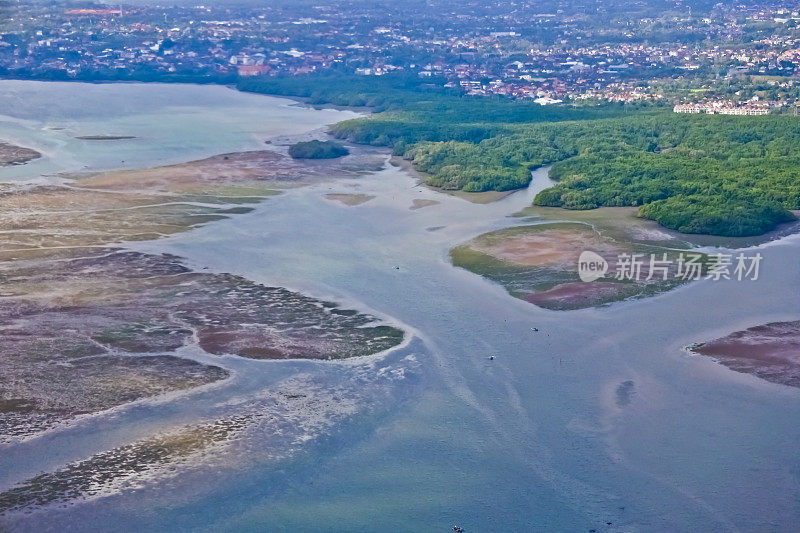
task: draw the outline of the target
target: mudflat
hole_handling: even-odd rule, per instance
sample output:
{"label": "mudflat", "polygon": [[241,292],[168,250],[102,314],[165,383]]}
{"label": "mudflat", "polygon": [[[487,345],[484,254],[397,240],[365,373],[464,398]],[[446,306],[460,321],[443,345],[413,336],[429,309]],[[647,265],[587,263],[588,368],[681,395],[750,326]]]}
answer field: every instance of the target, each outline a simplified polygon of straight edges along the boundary
{"label": "mudflat", "polygon": [[265,286],[231,274],[191,271],[179,257],[132,252],[119,246],[125,241],[154,239],[251,210],[247,205],[264,199],[283,189],[373,170],[383,162],[376,152],[365,152],[337,160],[306,164],[269,150],[221,155],[189,163],[132,171],[115,171],[79,177],[62,185],[9,190],[0,197],[0,229],[5,237],[0,248],[1,309],[0,314],[0,383],[0,441],[24,439],[74,419],[148,397],[190,389],[227,378],[225,368],[180,357],[173,353],[184,346],[193,346],[209,354],[264,359],[310,358],[337,359],[377,353],[403,341],[403,332],[372,317],[281,288]]}
{"label": "mudflat", "polygon": [[771,382],[800,388],[800,321],[769,323],[734,332],[724,337],[690,347],[694,353],[711,357],[723,365],[737,372],[750,374]]}

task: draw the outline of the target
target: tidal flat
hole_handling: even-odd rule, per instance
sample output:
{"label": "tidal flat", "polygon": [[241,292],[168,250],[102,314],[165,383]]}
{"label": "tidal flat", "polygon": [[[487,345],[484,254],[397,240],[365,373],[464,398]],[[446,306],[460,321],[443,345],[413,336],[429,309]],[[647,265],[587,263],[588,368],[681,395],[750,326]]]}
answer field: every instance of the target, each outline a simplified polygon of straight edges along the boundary
{"label": "tidal flat", "polygon": [[375,196],[363,194],[341,193],[329,193],[325,195],[329,200],[336,201],[351,207],[363,204],[375,198]]}
{"label": "tidal flat", "polygon": [[244,428],[248,417],[232,417],[210,423],[184,427],[170,433],[155,435],[146,439],[97,454],[85,460],[73,462],[54,472],[40,474],[0,494],[0,515],[6,512],[39,507],[59,502],[64,503],[79,499],[86,499],[99,496],[108,491],[110,485],[118,485],[117,490],[125,488],[124,482],[132,482],[135,478],[153,474],[160,468],[185,462],[213,448],[222,446]]}
{"label": "tidal flat", "polygon": [[106,172],[76,177],[64,184],[21,189],[9,187],[0,197],[0,229],[6,233],[0,246],[0,260],[56,255],[62,250],[92,247],[127,241],[152,240],[245,211],[247,206],[286,189],[343,177],[351,177],[380,168],[384,158],[376,151],[366,149],[341,159],[322,162],[298,162],[279,153],[265,150],[221,155],[186,163],[139,170]]}
{"label": "tidal flat", "polygon": [[185,345],[195,343],[207,353],[218,355],[232,354],[253,359],[340,359],[372,354],[394,347],[404,339],[402,330],[378,323],[374,317],[277,287],[265,287],[234,275],[193,272],[173,256],[144,254],[118,249],[101,249],[88,256],[0,265],[5,294],[0,320],[0,375],[3,383],[0,416],[3,440],[12,440],[31,435],[82,414],[92,413],[169,391],[182,390],[223,379],[229,374],[221,368],[167,355]]}
{"label": "tidal flat", "polygon": [[769,323],[748,328],[711,341],[694,345],[689,348],[694,353],[710,357],[733,371],[749,374],[771,382],[794,387],[800,387],[800,321],[786,321]]}
{"label": "tidal flat", "polygon": [[374,151],[362,150],[352,156],[331,162],[304,164],[272,151],[224,154],[199,161],[135,171],[116,171],[78,177],[59,186],[10,189],[0,197],[0,230],[6,235],[0,250],[3,307],[0,313],[0,426],[5,442],[27,438],[86,414],[92,414],[144,398],[212,383],[229,376],[224,368],[177,357],[172,352],[192,343],[210,355],[230,354],[253,359],[342,359],[381,352],[403,342],[403,332],[364,314],[277,287],[264,286],[230,274],[196,272],[184,265],[179,257],[135,252],[118,247],[121,242],[155,239],[250,210],[248,206],[286,188],[316,183],[334,176],[353,176],[376,168],[382,160]]}
{"label": "tidal flat", "polygon": [[[683,289],[595,309],[553,313],[512,297],[499,285],[450,264],[448,250],[479,235],[511,226],[572,220],[593,228],[600,213],[537,209],[513,218],[543,185],[544,171],[535,173],[532,188],[482,205],[422,188],[401,169],[386,167],[374,174],[340,173],[345,180],[282,188],[264,181],[219,182],[195,197],[166,184],[153,193],[136,190],[135,183],[76,190],[103,199],[142,192],[142,204],[96,214],[89,202],[87,217],[100,221],[140,210],[171,229],[162,239],[128,244],[137,227],[110,220],[119,245],[97,234],[75,247],[58,247],[58,213],[66,230],[97,232],[97,224],[74,218],[66,201],[51,211],[35,201],[49,224],[4,234],[28,245],[6,247],[20,268],[48,265],[31,297],[34,304],[49,305],[63,290],[49,279],[79,265],[75,260],[110,253],[108,260],[90,259],[84,278],[126,254],[162,279],[191,280],[189,292],[200,290],[202,276],[232,272],[263,288],[280,285],[321,305],[330,300],[345,302],[338,312],[389,316],[407,331],[408,344],[378,355],[336,361],[304,360],[270,361],[204,351],[192,332],[213,316],[199,314],[201,325],[184,324],[185,314],[168,327],[137,319],[90,331],[113,357],[149,358],[170,356],[225,370],[229,375],[208,384],[141,399],[93,414],[78,415],[55,428],[0,445],[0,529],[11,531],[107,531],[124,526],[135,531],[319,530],[373,531],[378,523],[422,531],[462,525],[466,531],[532,530],[757,530],[767,520],[785,529],[798,522],[798,391],[738,374],[704,356],[688,356],[682,347],[756,324],[796,320],[797,236],[759,248],[766,258],[758,283],[699,282]],[[261,134],[242,144],[257,127],[248,125],[213,151],[200,150],[187,157],[135,158],[125,149],[154,143],[149,120],[146,128],[65,125],[70,135],[115,132],[137,134],[136,142],[74,142],[82,148],[115,155],[79,158],[80,166],[64,164],[71,173],[97,159],[136,161],[129,166],[169,164],[242,149],[285,148],[281,140]],[[164,87],[129,85],[87,87],[69,84],[70,98],[48,99],[65,106],[89,90],[149,91],[148,107]],[[138,305],[125,277],[103,275],[103,291],[121,291],[115,305]],[[203,129],[172,115],[169,123],[185,151],[188,136],[210,130],[219,144],[220,128]],[[376,196],[361,208],[347,208],[325,198],[327,192],[356,192]],[[63,299],[96,307],[105,294],[86,284]],[[415,199],[434,199],[440,205],[410,211]],[[630,226],[656,243],[652,225]],[[180,87],[175,91],[209,91],[216,99],[224,89]],[[295,120],[273,120],[277,131],[297,125]],[[205,117],[216,108],[210,102],[191,116]],[[209,277],[210,286],[231,290],[229,283]],[[237,127],[255,112],[250,108],[236,116]],[[213,312],[221,296],[198,311]],[[144,295],[158,294],[163,287],[151,287]],[[155,351],[139,353],[151,340]],[[279,196],[257,196],[261,188]],[[295,106],[279,107],[294,117]],[[35,163],[6,170],[35,169]]]}
{"label": "tidal flat", "polygon": [[[38,513],[50,513],[101,499],[130,498],[142,493],[143,488],[156,486],[169,487],[170,497],[175,497],[172,487],[178,486],[187,492],[208,490],[208,472],[218,475],[259,463],[279,461],[326,434],[336,425],[344,422],[375,402],[386,401],[387,383],[365,373],[358,373],[335,384],[322,382],[301,372],[256,391],[230,394],[210,412],[189,424],[178,424],[154,431],[126,443],[108,447],[27,477],[0,491],[0,516],[5,524],[24,524]],[[237,472],[234,482],[241,477]]]}
{"label": "tidal flat", "polygon": [[[567,310],[599,306],[619,301],[657,295],[691,281],[677,276],[677,260],[681,254],[699,254],[703,276],[708,273],[714,259],[705,252],[712,248],[740,249],[767,243],[798,232],[799,222],[782,224],[774,230],[756,237],[728,237],[688,234],[666,229],[653,221],[636,216],[636,208],[600,208],[589,210],[569,210],[532,205],[513,215],[529,225],[511,227],[480,235],[452,249],[450,254],[453,264],[504,285],[511,295],[546,309]],[[608,262],[608,271],[602,278],[590,283],[580,281],[577,271],[578,258],[583,250],[595,251]],[[621,254],[642,254],[643,262],[639,280],[615,279],[620,267],[618,260]],[[665,281],[660,270],[651,277],[649,263],[652,254],[657,261],[665,258],[671,264]]]}
{"label": "tidal flat", "polygon": [[[607,219],[598,226],[579,222],[546,222],[503,229],[483,234],[451,250],[450,254],[453,264],[499,283],[513,296],[543,308],[554,310],[567,310],[598,306],[621,300],[651,296],[678,286],[686,281],[677,277],[677,260],[681,253],[687,253],[687,247],[678,241],[665,245],[665,234],[639,232],[637,227]],[[581,281],[578,274],[578,259],[584,250],[595,252],[605,260],[608,266],[604,276],[589,283]],[[622,270],[628,272],[619,260],[624,255],[640,254],[644,261],[638,274],[616,276]],[[667,270],[651,268],[649,261],[651,255],[658,260],[668,262]],[[698,253],[701,273],[708,271],[709,257]]]}

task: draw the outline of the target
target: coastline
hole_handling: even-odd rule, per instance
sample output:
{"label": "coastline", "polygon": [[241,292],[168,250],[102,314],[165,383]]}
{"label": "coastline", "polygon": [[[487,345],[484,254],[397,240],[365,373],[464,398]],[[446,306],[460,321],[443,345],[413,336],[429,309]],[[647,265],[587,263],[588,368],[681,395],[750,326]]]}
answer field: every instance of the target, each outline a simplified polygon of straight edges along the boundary
{"label": "coastline", "polygon": [[478,204],[485,204],[495,202],[503,199],[517,192],[524,190],[524,188],[506,191],[487,191],[475,193],[453,190],[449,190],[433,186],[427,184],[427,174],[418,170],[414,167],[412,162],[405,159],[400,156],[393,155],[390,159],[391,164],[400,168],[407,172],[417,180],[419,185],[440,193],[445,194],[459,198]]}
{"label": "coastline", "polygon": [[[85,83],[109,85],[114,84],[159,84],[211,85],[223,87],[245,94],[260,95],[288,100],[309,108],[319,110],[328,109],[358,113],[372,114],[374,109],[364,106],[359,107],[312,103],[310,97],[304,97],[280,94],[252,92],[240,90],[237,84],[226,81],[209,81],[205,83],[195,80],[174,81],[169,79],[140,81],[136,80],[59,80],[7,77],[0,77],[0,80],[37,82],[42,83]],[[682,234],[659,225],[661,229],[681,235],[690,235],[702,246],[715,246],[718,241],[735,248],[751,246],[756,243],[789,234],[795,231],[800,231],[800,210],[790,211],[798,220],[780,223],[777,227],[762,234],[748,237],[726,237],[704,234]],[[428,185],[426,174],[417,170],[412,163],[399,156],[391,156],[391,164],[401,166],[417,178],[420,184],[433,190],[480,204],[498,201],[524,188],[507,191],[487,191],[476,193],[444,189]],[[617,209],[601,207],[593,209]]]}
{"label": "coastline", "polygon": [[[412,511],[418,523],[432,524],[443,507],[430,508],[428,494],[399,507],[394,489],[413,479],[439,488],[453,514],[477,513],[470,525],[502,505],[533,512],[530,491],[548,504],[566,498],[569,505],[554,507],[553,517],[581,513],[581,527],[613,521],[620,527],[632,527],[660,517],[676,530],[686,523],[684,512],[700,502],[745,527],[755,524],[761,504],[740,488],[753,486],[792,504],[797,490],[792,477],[754,476],[749,468],[729,468],[759,444],[765,452],[760,464],[778,474],[797,461],[786,445],[795,441],[796,395],[775,398],[775,385],[745,388],[722,372],[709,379],[699,358],[687,361],[663,343],[677,331],[696,333],[698,323],[726,324],[733,317],[759,315],[774,302],[791,305],[785,282],[778,293],[766,291],[717,301],[724,292],[707,285],[605,309],[552,313],[513,299],[482,279],[444,264],[440,248],[463,228],[482,227],[463,217],[432,217],[439,209],[450,215],[469,209],[474,218],[485,212],[491,226],[515,223],[499,210],[441,198],[444,205],[409,212],[405,195],[361,249],[399,251],[377,259],[365,252],[348,264],[327,249],[332,227],[362,226],[371,207],[324,206],[327,182],[322,181],[309,193],[294,188],[273,204],[291,200],[287,218],[248,219],[252,233],[286,231],[299,225],[294,252],[357,280],[352,285],[369,287],[343,300],[342,310],[360,309],[407,333],[401,344],[369,356],[327,362],[293,359],[274,364],[236,356],[202,354],[193,346],[200,359],[234,369],[232,378],[169,395],[177,401],[163,409],[146,409],[165,397],[142,400],[84,418],[79,423],[7,451],[0,467],[25,457],[34,466],[8,468],[16,495],[44,494],[50,504],[2,514],[0,525],[13,529],[96,516],[99,528],[122,517],[173,518],[171,497],[190,489],[192,497],[175,502],[176,513],[194,517],[200,527],[236,524],[282,525],[311,529],[334,518],[356,529],[376,523],[371,512],[399,524]],[[220,234],[244,249],[265,279],[273,275],[269,249],[254,253],[259,239],[246,240],[245,231]],[[395,363],[408,353],[419,357],[426,386],[394,394],[370,389],[395,387],[408,373],[409,362]],[[343,483],[359,483],[364,492],[338,496],[349,511],[346,517],[330,512],[330,499]],[[94,473],[110,474],[85,501],[51,489],[86,490],[82,482]],[[339,279],[300,269],[292,275],[351,295]],[[433,223],[450,224],[440,234],[418,233],[405,240],[393,240],[411,227],[405,217],[417,217],[420,228]],[[400,317],[393,322],[356,303],[363,299],[382,309],[387,294],[396,295],[385,310]],[[697,481],[696,469],[721,462],[724,477]],[[277,453],[302,447],[299,461],[274,466]],[[487,455],[486,427],[494,431],[490,445],[510,452],[497,462]],[[438,469],[443,453],[468,469]],[[605,391],[621,391],[623,400],[604,405]],[[413,328],[399,326],[405,321],[423,327],[424,350]],[[744,506],[742,521],[719,502]],[[168,460],[153,460],[154,443],[168,451]],[[357,248],[367,233],[352,227],[352,245]],[[220,248],[230,262],[243,261],[231,248]],[[225,195],[219,210],[242,208]],[[684,446],[677,458],[668,444],[677,440]],[[656,510],[643,499],[663,495]],[[504,511],[494,523],[487,517],[489,531],[508,516]],[[199,261],[190,274],[210,274]],[[719,439],[723,431],[737,431],[737,439]],[[611,498],[586,505],[600,491]],[[592,464],[591,484],[584,485],[587,464]],[[518,484],[508,488],[508,475],[519,475]],[[281,426],[265,420],[265,414],[280,418]],[[273,201],[260,200],[259,210],[272,207]],[[347,434],[324,438],[344,426]],[[720,524],[700,510],[707,524]],[[276,429],[287,432],[286,440],[279,440]],[[196,212],[192,221],[213,214]],[[556,220],[571,211],[552,212]],[[493,489],[490,502],[480,496]],[[529,222],[542,220],[532,211]],[[618,460],[608,463],[609,449]],[[314,301],[329,301],[314,292]],[[740,433],[754,426],[762,431]]]}
{"label": "coastline", "polygon": [[[389,355],[405,351],[413,337],[392,318],[372,315],[331,302],[314,299],[297,292],[250,281],[243,277],[188,268],[179,257],[131,251],[130,242],[144,243],[249,212],[253,206],[284,190],[372,173],[386,163],[383,152],[357,146],[350,155],[335,160],[299,161],[273,150],[223,153],[199,160],[135,170],[113,170],[66,177],[61,185],[21,187],[0,197],[7,205],[0,222],[8,238],[0,249],[0,273],[4,278],[4,312],[0,314],[0,377],[13,385],[0,400],[1,447],[32,445],[119,416],[127,417],[155,405],[170,405],[239,388],[241,361],[282,361],[288,365],[345,361],[356,375],[364,365],[392,366]],[[74,462],[32,478],[21,478],[0,493],[0,517],[15,516],[52,503],[93,499],[85,483],[110,461],[135,466],[106,472],[107,483],[98,484],[108,494],[117,493],[127,480],[145,481],[139,471],[153,471],[161,478],[206,463],[208,451],[225,447],[261,426],[269,427],[275,414],[296,418],[298,427],[285,433],[311,432],[294,438],[322,437],[334,423],[363,409],[356,395],[341,406],[340,394],[312,384],[304,386],[288,382],[273,394],[281,403],[256,398],[249,401],[254,414],[222,413],[208,423],[180,424]],[[270,453],[290,454],[297,445],[291,439]],[[163,459],[153,455],[152,449],[163,445],[171,451]],[[42,363],[57,373],[39,370]],[[325,409],[306,407],[308,401]]]}
{"label": "coastline", "polygon": [[754,376],[763,380],[800,389],[800,321],[787,321],[785,322],[771,322],[750,327],[744,330],[735,331],[723,337],[692,345],[686,348],[692,353],[710,358],[733,371]]}
{"label": "coastline", "polygon": [[[6,382],[26,383],[15,388],[11,400],[0,402],[0,423],[13,443],[28,440],[81,419],[80,414],[93,415],[149,398],[162,397],[181,390],[192,391],[229,377],[223,363],[205,364],[173,355],[175,351],[195,342],[209,354],[230,354],[257,359],[336,359],[384,353],[405,342],[405,333],[370,316],[329,302],[318,302],[291,291],[255,284],[239,277],[187,269],[178,259],[127,251],[126,243],[156,239],[250,211],[254,202],[259,203],[282,190],[377,170],[385,157],[370,150],[358,149],[351,156],[331,161],[299,162],[272,150],[220,154],[201,160],[159,167],[91,173],[67,179],[62,185],[34,186],[10,191],[1,198],[6,205],[0,224],[7,237],[0,251],[0,268],[5,278],[0,326],[4,331],[0,372]],[[37,361],[30,368],[11,356],[32,342],[46,342],[51,345],[43,360],[58,363],[74,357],[93,359],[93,369],[80,368],[83,383],[67,376],[33,379]],[[94,387],[130,362],[131,391],[96,390],[94,405],[81,400],[81,389]],[[207,313],[204,297],[223,289],[239,308],[216,312],[213,329],[203,325],[209,318],[192,318],[191,313]],[[298,324],[315,324],[308,333],[284,331],[263,332],[274,323],[293,323],[292,313],[307,314]],[[234,319],[245,311],[267,315],[247,317],[250,330]],[[53,392],[48,383],[71,384],[74,390]],[[175,282],[185,287],[180,295],[171,295],[168,288]],[[41,318],[53,324],[34,335]],[[172,304],[182,309],[179,315],[163,312]],[[58,332],[74,326],[79,336]],[[326,333],[315,341],[313,329]],[[42,407],[59,402],[58,411]],[[261,294],[259,299],[248,302],[252,294]]]}
{"label": "coastline", "polygon": [[[513,215],[524,221],[546,221],[553,222],[566,221],[581,222],[592,226],[615,225],[626,225],[633,232],[643,237],[649,236],[649,240],[660,241],[673,244],[684,243],[691,247],[706,249],[720,248],[743,249],[765,244],[800,232],[800,220],[783,223],[774,229],[761,235],[749,237],[730,237],[711,235],[682,233],[662,226],[655,221],[638,216],[636,207],[602,207],[584,210],[571,210],[558,207],[530,206]],[[796,215],[800,216],[800,211],[796,211]],[[612,232],[615,236],[619,232]]]}
{"label": "coastline", "polygon": [[0,167],[23,165],[31,161],[42,157],[41,153],[35,150],[1,141],[0,142]]}
{"label": "coastline", "polygon": [[[722,404],[727,407],[745,394],[755,396],[753,391],[741,391],[725,377],[726,369],[710,370],[718,381],[710,382],[693,371],[704,362],[681,360],[682,352],[667,350],[663,342],[677,331],[696,331],[700,324],[725,322],[730,314],[746,314],[748,310],[725,306],[724,312],[703,318],[702,302],[715,302],[712,283],[680,290],[652,299],[629,302],[604,309],[558,313],[544,312],[513,299],[477,277],[445,266],[438,257],[426,262],[397,258],[411,252],[411,248],[380,260],[356,254],[365,265],[349,274],[364,281],[338,285],[345,292],[374,280],[380,291],[371,301],[384,303],[386,293],[403,295],[402,286],[412,294],[410,298],[401,296],[387,304],[389,312],[407,320],[410,307],[419,309],[411,323],[422,326],[424,336],[437,351],[435,355],[423,359],[426,368],[442,376],[433,383],[435,397],[455,399],[464,390],[480,395],[481,406],[488,406],[485,420],[499,424],[522,442],[536,437],[532,434],[520,435],[519,411],[513,409],[513,397],[499,396],[504,384],[511,384],[522,396],[527,416],[536,416],[554,395],[558,413],[573,401],[580,401],[582,408],[604,410],[597,405],[598,389],[612,391],[625,384],[626,400],[618,405],[612,399],[608,418],[578,418],[571,408],[557,422],[553,434],[566,433],[565,443],[585,435],[599,439],[603,458],[609,442],[630,462],[631,443],[638,446],[639,440],[627,438],[626,429],[649,437],[653,427],[667,426],[666,431],[679,431],[682,439],[699,427],[708,427],[706,416]],[[297,191],[287,196],[294,205],[282,214],[291,214],[300,206],[323,207],[312,219],[305,217],[298,224],[305,226],[317,219],[324,226],[342,228],[344,220],[353,220],[352,242],[356,248],[366,233],[358,230],[374,206],[350,210],[334,206],[324,208],[318,201],[308,202],[325,194],[325,186],[311,192]],[[443,197],[442,205],[425,213],[426,219],[439,210],[470,211],[474,216],[483,212],[502,225],[515,222],[504,217],[499,206],[476,206]],[[427,397],[420,402],[425,406],[399,416],[403,422],[398,429],[385,429],[394,441],[434,408]],[[411,242],[427,257],[420,244],[449,240],[453,234],[464,234],[455,227],[470,223],[449,216],[437,217],[450,225],[439,238],[413,237]],[[472,430],[462,417],[425,435],[424,439],[440,440],[442,431],[454,431],[460,444]],[[377,222],[373,234],[388,236],[402,232],[409,227],[399,221],[407,218],[391,210],[385,223]],[[342,479],[362,479],[362,475],[339,469],[324,477],[325,485],[308,497],[326,499],[327,489]],[[323,231],[309,246],[319,255],[322,270],[327,258],[338,256],[327,243],[334,232]],[[397,185],[395,204],[405,209],[411,197],[422,194],[405,175]],[[695,406],[696,417],[688,419],[683,415],[665,420],[660,409],[669,409],[688,394],[692,397],[684,402]],[[345,456],[347,464],[380,461],[387,447],[381,446],[365,459],[361,449],[336,453],[336,457]],[[665,319],[671,302],[678,300],[686,313],[677,315],[675,324]],[[296,504],[296,500],[277,495],[267,499],[279,506]],[[316,283],[326,283],[333,279],[312,269],[309,277]],[[219,232],[211,242],[217,243],[245,232]],[[390,168],[386,175],[375,179],[375,187],[361,192],[385,190],[379,182],[396,172]],[[292,516],[291,524],[312,525],[319,515],[306,519]],[[276,259],[260,270],[267,275],[288,256]],[[737,417],[723,419],[727,425],[733,420],[751,419],[751,414],[733,411]],[[405,445],[403,457],[383,459],[393,467],[407,458]],[[419,438],[406,438],[407,446],[417,448],[419,454]],[[373,478],[380,480],[375,489],[385,483],[384,471],[379,470]],[[581,465],[587,449],[583,447],[574,454]],[[447,484],[452,478],[451,471],[435,478]],[[718,443],[715,453],[730,454],[724,443]],[[459,416],[444,408],[443,422]],[[486,487],[483,478],[472,484],[468,476],[462,483]],[[483,414],[467,407],[467,415],[472,419]],[[354,290],[356,300],[373,290],[362,291]],[[273,250],[290,243],[279,238]],[[715,417],[710,424],[716,428],[724,423]],[[767,398],[774,390],[757,388]],[[645,463],[649,474],[659,465]],[[692,304],[692,295],[699,293],[702,300]],[[653,436],[654,443],[661,442],[663,432]],[[291,471],[286,478],[297,479],[297,471]],[[482,440],[475,457],[483,456]],[[698,399],[714,398],[713,406]],[[402,271],[395,273],[392,265],[401,264]],[[384,242],[388,252],[396,241]],[[356,360],[341,362],[348,366],[358,364]],[[398,307],[405,309],[406,315],[393,311]],[[489,353],[496,354],[493,362],[486,359]],[[549,467],[545,458],[535,462]],[[369,240],[370,248],[382,241]],[[250,245],[265,239],[247,240]],[[313,471],[308,474],[315,480],[318,473]],[[613,344],[603,341],[613,335]],[[420,228],[432,220],[420,221]],[[257,262],[259,253],[250,255]],[[316,502],[309,506],[316,513]],[[343,215],[329,219],[331,213]],[[657,330],[647,335],[648,328]]]}

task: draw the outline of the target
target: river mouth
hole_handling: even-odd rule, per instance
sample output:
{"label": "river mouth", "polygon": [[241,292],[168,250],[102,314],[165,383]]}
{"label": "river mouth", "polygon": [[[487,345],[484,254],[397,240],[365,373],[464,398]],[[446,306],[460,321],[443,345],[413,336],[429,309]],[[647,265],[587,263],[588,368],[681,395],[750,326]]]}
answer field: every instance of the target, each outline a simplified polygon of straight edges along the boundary
{"label": "river mouth", "polygon": [[[448,251],[480,234],[520,225],[515,214],[528,205],[547,175],[536,175],[531,187],[489,204],[476,204],[422,187],[404,171],[386,164],[379,171],[291,188],[240,213],[159,240],[123,243],[127,253],[180,257],[191,271],[238,276],[252,283],[289,290],[377,317],[407,332],[406,341],[390,352],[339,361],[269,361],[205,353],[189,345],[176,355],[226,369],[231,377],[193,392],[144,401],[81,420],[76,426],[3,448],[0,458],[0,488],[7,490],[49,471],[36,487],[82,487],[73,481],[121,458],[181,457],[176,471],[158,461],[117,470],[120,476],[78,499],[54,499],[32,513],[10,512],[0,522],[11,530],[58,530],[76,522],[99,532],[122,522],[138,530],[211,529],[337,529],[369,532],[378,524],[402,524],[404,529],[424,530],[461,524],[468,530],[602,530],[611,526],[633,530],[754,529],[767,518],[791,524],[796,518],[800,392],[729,370],[708,358],[690,355],[682,348],[761,323],[797,320],[797,236],[760,246],[764,269],[758,282],[702,281],[651,298],[574,311],[552,312],[513,298],[501,286],[451,264]],[[346,198],[373,198],[356,206],[329,199],[331,193]]]}

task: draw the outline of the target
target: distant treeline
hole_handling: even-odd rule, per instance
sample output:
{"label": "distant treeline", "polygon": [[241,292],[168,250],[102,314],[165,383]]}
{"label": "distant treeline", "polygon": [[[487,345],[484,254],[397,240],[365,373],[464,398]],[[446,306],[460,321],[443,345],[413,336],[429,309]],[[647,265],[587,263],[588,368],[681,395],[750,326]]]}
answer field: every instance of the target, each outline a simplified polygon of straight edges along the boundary
{"label": "distant treeline", "polygon": [[444,98],[457,96],[457,92],[444,87],[445,81],[437,78],[424,81],[417,76],[400,75],[389,75],[380,77],[368,76],[351,76],[340,74],[314,74],[305,76],[252,77],[240,79],[236,88],[243,91],[306,98],[311,105],[327,104],[350,107],[368,107],[377,113],[392,108],[401,109],[423,98]]}
{"label": "distant treeline", "polygon": [[214,74],[205,72],[189,73],[170,73],[146,68],[130,69],[83,70],[71,75],[64,70],[31,71],[24,69],[10,70],[0,67],[0,79],[9,79],[47,81],[110,82],[148,82],[171,83],[218,84],[226,85],[236,83],[238,79],[237,74]]}
{"label": "distant treeline", "polygon": [[495,97],[466,97],[440,83],[398,77],[366,78],[312,76],[285,78],[255,78],[239,82],[241,90],[306,97],[314,104],[368,106],[378,111],[369,117],[346,121],[332,126],[332,134],[352,142],[391,147],[395,153],[411,160],[417,169],[429,174],[429,185],[466,191],[509,190],[528,185],[532,168],[553,164],[550,175],[561,183],[538,194],[535,204],[585,210],[602,206],[638,206],[640,215],[653,219],[666,227],[686,232],[736,236],[760,234],[793,217],[788,209],[800,209],[800,121],[792,117],[773,116],[751,117],[677,115],[661,108],[612,105],[584,106],[573,105],[547,106]]}

